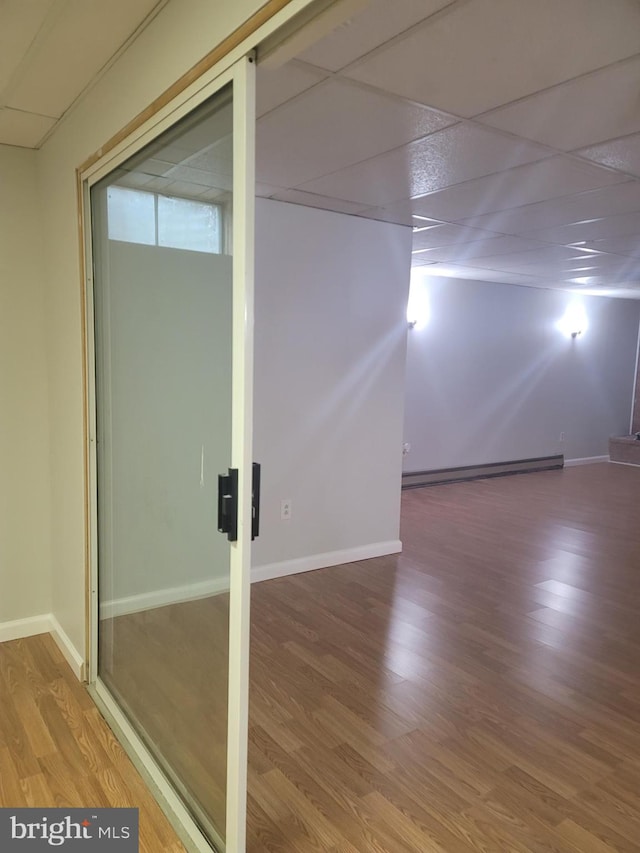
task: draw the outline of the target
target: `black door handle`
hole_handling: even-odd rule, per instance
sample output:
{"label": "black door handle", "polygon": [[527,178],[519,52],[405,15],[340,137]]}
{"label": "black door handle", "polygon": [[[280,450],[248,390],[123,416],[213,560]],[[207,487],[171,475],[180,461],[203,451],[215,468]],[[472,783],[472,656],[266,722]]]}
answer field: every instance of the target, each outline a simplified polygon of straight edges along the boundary
{"label": "black door handle", "polygon": [[[229,541],[237,541],[238,513],[238,469],[229,468],[226,475],[222,474],[218,475],[218,531],[227,535]],[[260,519],[260,499],[261,465],[253,462],[252,470],[251,519],[251,535],[252,541],[259,535]]]}
{"label": "black door handle", "polygon": [[252,466],[252,504],[251,537],[253,541],[259,535],[260,517],[260,494],[261,472],[261,468],[260,464],[254,462]]}
{"label": "black door handle", "polygon": [[229,541],[237,541],[238,492],[238,469],[229,468],[227,475],[222,474],[218,475],[218,530],[222,533],[226,533]]}

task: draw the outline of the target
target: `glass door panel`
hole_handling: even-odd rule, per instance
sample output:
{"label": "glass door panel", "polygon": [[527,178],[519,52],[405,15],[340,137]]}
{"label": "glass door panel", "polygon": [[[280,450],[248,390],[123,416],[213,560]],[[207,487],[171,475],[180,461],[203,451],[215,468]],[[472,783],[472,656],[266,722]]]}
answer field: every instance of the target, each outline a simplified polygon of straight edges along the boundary
{"label": "glass door panel", "polygon": [[217,529],[218,474],[226,472],[232,459],[233,268],[232,264],[233,110],[231,84],[98,183],[91,190],[96,369],[98,519],[98,675],[186,803],[206,835],[219,847],[224,845],[227,780],[227,720],[228,716],[230,543]]}

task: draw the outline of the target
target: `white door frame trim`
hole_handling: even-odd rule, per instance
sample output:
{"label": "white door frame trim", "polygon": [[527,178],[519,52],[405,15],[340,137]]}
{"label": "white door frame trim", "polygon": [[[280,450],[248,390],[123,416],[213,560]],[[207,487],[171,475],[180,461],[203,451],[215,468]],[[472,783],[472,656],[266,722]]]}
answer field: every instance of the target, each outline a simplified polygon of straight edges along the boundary
{"label": "white door frame trim", "polygon": [[89,683],[103,710],[151,778],[171,818],[187,833],[197,851],[211,851],[210,845],[157,762],[122,714],[98,676],[97,661],[98,639],[97,468],[94,302],[93,291],[94,285],[90,193],[94,184],[224,86],[233,82],[234,214],[233,243],[233,366],[232,389],[233,428],[230,466],[239,469],[238,539],[230,547],[230,616],[228,697],[226,846],[218,844],[229,853],[243,853],[246,846],[246,806],[250,592],[253,359],[253,260],[255,163],[255,57],[248,53],[220,72],[216,67],[142,126],[127,140],[79,174],[81,185],[81,217],[84,240],[84,319],[87,416],[89,576]]}

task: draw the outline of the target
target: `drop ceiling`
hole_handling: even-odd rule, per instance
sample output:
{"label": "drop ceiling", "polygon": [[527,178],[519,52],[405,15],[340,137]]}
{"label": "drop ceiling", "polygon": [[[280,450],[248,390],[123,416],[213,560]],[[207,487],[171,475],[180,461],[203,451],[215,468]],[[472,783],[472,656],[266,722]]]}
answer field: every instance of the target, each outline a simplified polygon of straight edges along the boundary
{"label": "drop ceiling", "polygon": [[0,5],[0,143],[36,149],[50,133],[61,117],[118,53],[165,4],[167,0],[42,0],[1,0]]}
{"label": "drop ceiling", "polygon": [[259,195],[414,227],[413,263],[429,274],[640,298],[640,2],[632,0],[456,0],[372,0],[361,13],[279,68],[258,67],[257,175]]}
{"label": "drop ceiling", "polygon": [[[257,193],[261,196],[414,227],[413,265],[436,275],[640,298],[640,0],[370,0],[365,9],[280,67],[258,66]],[[5,0],[0,5],[0,142],[37,148],[69,107],[167,0]],[[209,163],[202,139],[165,153],[122,182],[174,195],[214,200],[230,190],[230,170]]]}

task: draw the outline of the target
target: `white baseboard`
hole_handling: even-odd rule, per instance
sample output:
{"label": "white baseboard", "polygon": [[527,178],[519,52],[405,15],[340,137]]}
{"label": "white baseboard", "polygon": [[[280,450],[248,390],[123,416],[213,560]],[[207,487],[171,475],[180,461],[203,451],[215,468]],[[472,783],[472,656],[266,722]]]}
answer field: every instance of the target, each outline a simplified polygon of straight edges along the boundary
{"label": "white baseboard", "polygon": [[54,640],[76,676],[79,680],[83,681],[85,677],[85,661],[53,614],[49,614],[50,627],[50,631]]}
{"label": "white baseboard", "polygon": [[[229,591],[227,578],[223,578],[153,591],[103,602],[100,607],[100,618],[109,618],[157,608],[164,606],[212,596]],[[399,540],[394,540],[332,552],[256,567],[251,570],[251,583],[327,567],[401,552],[403,546]]]}
{"label": "white baseboard", "polygon": [[100,606],[100,618],[111,618],[132,613],[153,609],[164,606],[212,596],[228,591],[229,587],[227,578],[221,578],[174,587],[157,590],[145,593],[102,602]]}
{"label": "white baseboard", "polygon": [[583,458],[567,459],[564,463],[564,467],[572,467],[591,464],[609,462],[609,455],[604,455],[600,456],[588,457]]}
{"label": "white baseboard", "polygon": [[[251,574],[251,582],[255,583],[267,580],[329,567],[399,553],[403,550],[401,540],[392,540],[265,565],[253,568]],[[114,600],[101,604],[101,619],[212,596],[229,590],[226,578],[159,590],[149,593]],[[85,662],[83,656],[74,645],[54,615],[49,613],[32,617],[0,623],[0,642],[8,641],[46,633],[50,633],[77,678],[82,681],[85,676]]]}
{"label": "white baseboard", "polygon": [[348,549],[320,554],[251,568],[251,582],[255,583],[286,576],[353,562],[399,553],[403,550],[401,540],[392,540]]}
{"label": "white baseboard", "polygon": [[36,616],[12,621],[0,622],[0,642],[4,642],[50,632],[51,630],[50,614],[44,614]]}
{"label": "white baseboard", "polygon": [[4,642],[38,635],[46,633],[50,633],[78,679],[83,680],[84,676],[84,660],[60,625],[54,615],[49,613],[23,619],[0,623],[0,642]]}

